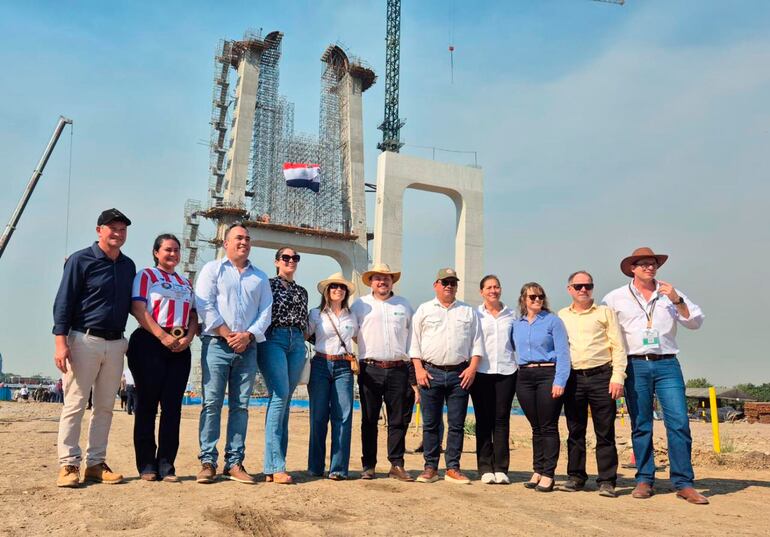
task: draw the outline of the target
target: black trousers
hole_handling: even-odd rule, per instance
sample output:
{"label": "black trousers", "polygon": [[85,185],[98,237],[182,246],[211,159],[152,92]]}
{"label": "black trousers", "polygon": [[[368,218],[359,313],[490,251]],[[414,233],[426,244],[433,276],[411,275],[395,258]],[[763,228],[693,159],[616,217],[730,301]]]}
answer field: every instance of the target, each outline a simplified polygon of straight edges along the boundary
{"label": "black trousers", "polygon": [[607,367],[606,371],[590,376],[584,376],[573,370],[570,375],[565,391],[564,400],[564,410],[569,432],[567,444],[568,452],[567,474],[583,484],[588,478],[586,471],[586,433],[588,418],[588,409],[590,408],[596,439],[596,455],[598,470],[597,483],[607,482],[615,486],[617,478],[618,457],[615,442],[616,403],[609,394],[609,385],[612,373],[611,367]]}
{"label": "black trousers", "polygon": [[[137,399],[133,436],[138,473],[157,472],[161,478],[175,473],[174,462],[178,451],[182,401],[191,367],[191,353],[189,348],[182,352],[174,353],[168,350],[156,337],[139,327],[131,336],[127,352],[129,367],[134,377]],[[155,423],[159,404],[161,409],[157,446],[155,439]]]}
{"label": "black trousers", "polygon": [[471,387],[471,396],[474,408],[476,424],[476,445],[477,465],[479,473],[498,472],[508,473],[510,452],[509,445],[510,416],[513,398],[516,390],[516,373],[508,375],[478,373]]}
{"label": "black trousers", "polygon": [[409,404],[406,389],[411,390],[408,380],[408,371],[406,366],[384,369],[361,362],[358,379],[362,416],[361,436],[362,442],[362,465],[364,469],[375,468],[377,459],[378,418],[384,400],[388,417],[387,432],[387,441],[388,459],[392,465],[404,466],[405,438],[407,427],[405,420],[406,408]]}
{"label": "black trousers", "polygon": [[519,402],[532,428],[533,471],[543,476],[553,478],[558,460],[560,447],[560,440],[558,426],[558,421],[562,406],[562,397],[553,400],[551,393],[555,372],[555,367],[533,367],[519,369],[517,373],[517,384],[516,391]]}

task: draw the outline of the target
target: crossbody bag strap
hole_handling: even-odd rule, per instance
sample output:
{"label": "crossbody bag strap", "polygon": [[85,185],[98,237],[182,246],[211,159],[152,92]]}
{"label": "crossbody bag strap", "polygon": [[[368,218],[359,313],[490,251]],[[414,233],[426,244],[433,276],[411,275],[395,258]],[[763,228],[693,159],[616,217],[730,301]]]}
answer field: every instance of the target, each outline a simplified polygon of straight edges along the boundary
{"label": "crossbody bag strap", "polygon": [[327,316],[327,317],[330,321],[334,329],[336,334],[340,341],[346,354],[351,354],[348,350],[343,338],[342,337],[333,319],[329,314],[328,310],[323,311]]}

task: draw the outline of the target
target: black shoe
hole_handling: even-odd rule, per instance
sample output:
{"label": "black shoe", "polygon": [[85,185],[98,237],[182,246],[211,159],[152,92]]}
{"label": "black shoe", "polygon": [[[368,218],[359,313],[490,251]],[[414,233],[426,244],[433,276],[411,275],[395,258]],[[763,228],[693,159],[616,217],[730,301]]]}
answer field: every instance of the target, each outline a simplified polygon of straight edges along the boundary
{"label": "black shoe", "polygon": [[538,492],[552,492],[554,488],[555,481],[553,479],[551,483],[549,486],[545,487],[538,484],[534,489]]}
{"label": "black shoe", "polygon": [[573,492],[580,491],[584,489],[585,483],[579,481],[572,477],[571,477],[560,486],[560,490],[563,490],[569,492]]}

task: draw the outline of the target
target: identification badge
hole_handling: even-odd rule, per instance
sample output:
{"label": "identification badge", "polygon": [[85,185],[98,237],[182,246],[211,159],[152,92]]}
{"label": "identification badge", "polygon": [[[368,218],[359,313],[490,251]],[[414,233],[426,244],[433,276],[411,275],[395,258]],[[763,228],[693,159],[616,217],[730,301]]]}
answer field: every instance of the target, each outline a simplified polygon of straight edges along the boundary
{"label": "identification badge", "polygon": [[660,339],[658,330],[653,328],[649,328],[642,331],[642,343],[646,350],[650,351],[652,350],[656,350],[660,348]]}

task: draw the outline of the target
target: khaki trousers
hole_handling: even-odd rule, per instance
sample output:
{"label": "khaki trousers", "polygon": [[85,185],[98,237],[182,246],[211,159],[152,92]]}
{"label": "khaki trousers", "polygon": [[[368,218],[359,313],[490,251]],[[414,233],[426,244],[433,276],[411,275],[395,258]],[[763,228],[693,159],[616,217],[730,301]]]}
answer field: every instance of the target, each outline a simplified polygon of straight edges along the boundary
{"label": "khaki trousers", "polygon": [[82,458],[79,442],[83,415],[85,411],[91,389],[93,388],[92,408],[85,462],[90,467],[105,461],[109,433],[115,399],[120,383],[128,341],[124,338],[119,340],[109,341],[73,330],[68,337],[71,357],[67,374],[63,374],[64,404],[59,424],[58,443],[58,457],[61,466],[69,465],[80,466]]}

